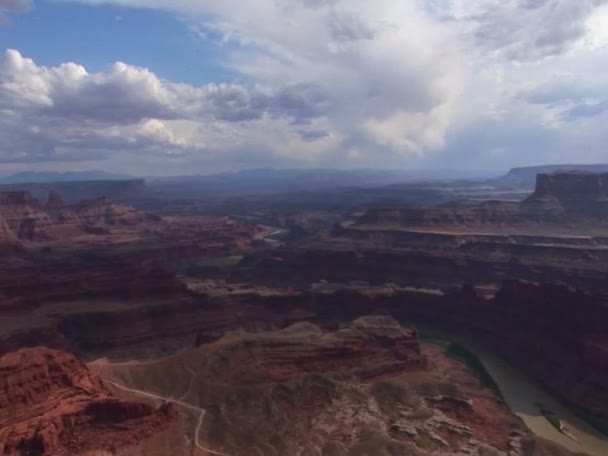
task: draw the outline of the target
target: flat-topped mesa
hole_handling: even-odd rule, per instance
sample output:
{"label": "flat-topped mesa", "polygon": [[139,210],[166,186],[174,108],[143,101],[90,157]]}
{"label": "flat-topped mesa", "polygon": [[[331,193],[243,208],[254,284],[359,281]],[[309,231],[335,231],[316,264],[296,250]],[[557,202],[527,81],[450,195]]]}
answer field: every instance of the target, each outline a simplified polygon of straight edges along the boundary
{"label": "flat-topped mesa", "polygon": [[510,169],[507,174],[499,178],[490,180],[489,183],[503,188],[529,188],[533,190],[538,174],[565,173],[572,172],[604,173],[608,171],[608,164],[589,164],[585,165],[579,164],[554,164],[550,165],[545,165],[525,167],[518,167]]}
{"label": "flat-topped mesa", "polygon": [[562,172],[550,174],[538,174],[535,192],[523,202],[523,206],[546,206],[558,208],[569,214],[602,217],[608,215],[608,173]]}
{"label": "flat-topped mesa", "polygon": [[0,206],[28,206],[37,205],[36,199],[34,199],[29,191],[8,191],[4,192],[0,192]]}
{"label": "flat-topped mesa", "polygon": [[231,383],[238,383],[253,376],[258,380],[274,382],[284,382],[307,373],[322,373],[328,375],[355,375],[361,378],[372,378],[386,374],[393,374],[408,370],[420,370],[426,366],[415,331],[401,328],[398,322],[391,317],[361,317],[346,328],[333,332],[324,332],[316,326],[309,323],[298,323],[281,331],[246,335],[238,338],[235,344],[229,336],[226,340],[218,340],[218,349],[230,359],[232,379]]}
{"label": "flat-topped mesa", "polygon": [[70,354],[40,347],[10,353],[0,357],[0,456],[27,454],[62,456],[79,456],[95,451],[119,454],[124,450],[140,444],[165,430],[178,420],[177,410],[170,406],[162,406],[158,409],[149,405],[118,400],[107,390],[96,376],[92,375],[86,366]]}

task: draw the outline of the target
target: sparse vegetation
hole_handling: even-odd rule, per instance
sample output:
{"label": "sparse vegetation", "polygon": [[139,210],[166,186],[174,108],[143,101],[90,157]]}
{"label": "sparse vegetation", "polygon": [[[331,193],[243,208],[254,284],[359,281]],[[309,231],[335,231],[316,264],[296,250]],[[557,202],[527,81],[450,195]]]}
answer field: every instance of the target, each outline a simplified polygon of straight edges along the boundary
{"label": "sparse vegetation", "polygon": [[555,427],[559,432],[563,432],[563,425],[561,419],[556,415],[552,412],[544,408],[541,408],[541,413],[553,427]]}
{"label": "sparse vegetation", "polygon": [[496,395],[502,399],[504,399],[498,385],[488,371],[483,363],[477,355],[461,344],[452,341],[446,348],[446,353],[449,355],[459,359],[466,363],[469,368],[474,372],[484,386],[491,389]]}

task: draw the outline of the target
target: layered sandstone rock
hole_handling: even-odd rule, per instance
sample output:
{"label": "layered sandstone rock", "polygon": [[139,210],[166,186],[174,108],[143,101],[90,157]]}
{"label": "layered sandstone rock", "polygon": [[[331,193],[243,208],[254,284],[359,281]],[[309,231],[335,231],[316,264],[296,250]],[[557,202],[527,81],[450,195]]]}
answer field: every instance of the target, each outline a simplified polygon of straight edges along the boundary
{"label": "layered sandstone rock", "polygon": [[[530,437],[522,426],[491,391],[481,386],[464,364],[446,357],[439,349],[420,345],[414,331],[403,328],[391,317],[374,316],[361,318],[339,330],[327,331],[309,323],[300,323],[279,331],[270,331],[254,334],[241,331],[229,333],[221,340],[165,358],[143,363],[111,363],[101,360],[91,364],[92,369],[114,382],[165,396],[177,397],[194,407],[205,409],[204,420],[198,434],[199,443],[213,454],[230,454],[235,456],[264,455],[323,454],[335,456],[374,455],[463,455],[523,456],[522,446]],[[170,381],[165,377],[168,370],[173,373]]]}
{"label": "layered sandstone rock", "polygon": [[102,225],[108,225],[112,226],[117,225],[136,225],[146,221],[146,215],[129,206],[113,204],[107,197],[102,197],[92,200],[83,201],[74,206],[73,209],[83,226],[92,227]]}
{"label": "layered sandstone rock", "polygon": [[523,203],[523,207],[531,207],[537,210],[549,210],[566,215],[596,218],[603,218],[608,216],[608,173],[599,174],[570,172],[566,173],[542,174],[538,175],[535,192]]}
{"label": "layered sandstone rock", "polygon": [[84,298],[114,297],[128,300],[132,298],[154,296],[158,297],[171,296],[178,296],[187,289],[174,275],[153,264],[147,264],[137,257],[103,255],[102,253],[88,252],[80,256],[70,255],[71,261],[67,262],[64,258],[33,261],[24,260],[8,262],[4,265],[3,273],[0,277],[0,309],[4,301],[15,299],[29,300],[39,304],[60,301],[80,301]]}
{"label": "layered sandstone rock", "polygon": [[492,224],[502,224],[508,221],[519,224],[525,220],[519,212],[519,207],[518,203],[499,201],[488,201],[474,205],[455,205],[448,207],[425,209],[390,209],[376,208],[367,210],[363,217],[357,220],[357,225],[383,225],[387,227],[432,228],[440,229],[444,227],[455,226],[472,226]]}
{"label": "layered sandstone rock", "polygon": [[49,203],[44,207],[39,204],[37,200],[33,199],[29,192],[0,192],[0,214],[4,219],[12,233],[19,239],[27,241],[46,241],[58,236],[72,236],[82,233],[78,219],[68,210],[60,206],[57,194],[49,195]]}
{"label": "layered sandstone rock", "polygon": [[94,200],[83,201],[73,206],[67,206],[58,192],[50,189],[47,202],[43,207],[27,191],[13,192],[0,192],[0,215],[14,236],[22,240],[33,241],[65,240],[85,233],[100,234],[109,234],[109,227],[120,226],[136,226],[148,221],[159,221],[159,219],[148,216],[129,206],[117,205],[105,197],[101,197]]}
{"label": "layered sandstone rock", "polygon": [[171,405],[164,405],[157,409],[145,404],[121,401],[113,397],[100,380],[89,372],[85,365],[69,354],[42,348],[20,350],[0,357],[0,455],[13,456],[29,454],[60,456],[77,456],[93,451],[106,451],[113,454],[118,454],[136,446],[162,432],[178,419],[176,410]]}
{"label": "layered sandstone rock", "polygon": [[535,192],[522,202],[498,201],[486,201],[478,203],[453,203],[434,208],[413,209],[377,208],[369,209],[352,224],[346,226],[347,230],[370,230],[374,231],[393,230],[429,231],[433,230],[443,232],[486,229],[488,233],[515,234],[526,228],[535,233],[537,224],[555,225],[570,221],[590,220],[601,220],[608,217],[608,173],[601,174],[566,172],[558,172],[553,174],[538,174]]}
{"label": "layered sandstone rock", "polygon": [[240,383],[245,379],[253,377],[267,381],[281,382],[309,373],[348,372],[363,378],[372,378],[383,374],[409,370],[415,370],[424,367],[424,361],[415,331],[402,328],[392,317],[365,317],[357,320],[350,326],[334,333],[324,333],[318,328],[307,323],[297,324],[282,331],[274,333],[251,334],[240,337],[233,344],[230,337],[217,342],[224,352],[230,353],[230,383]]}
{"label": "layered sandstone rock", "polygon": [[11,191],[9,192],[0,192],[0,205],[5,206],[33,205],[37,203],[33,198],[30,192],[26,191]]}
{"label": "layered sandstone rock", "polygon": [[22,250],[23,246],[15,234],[10,228],[5,219],[0,215],[0,254],[11,254]]}
{"label": "layered sandstone rock", "polygon": [[66,205],[61,195],[57,190],[51,189],[49,192],[47,202],[45,206],[46,209],[51,209],[56,210],[65,208]]}
{"label": "layered sandstone rock", "polygon": [[54,223],[50,216],[41,209],[37,201],[33,199],[29,192],[0,192],[0,214],[14,235],[20,239],[29,240],[44,240],[48,238],[48,234],[46,229]]}
{"label": "layered sandstone rock", "polygon": [[582,410],[598,425],[608,430],[608,392],[604,385],[608,385],[608,331],[605,324],[608,319],[608,298],[587,293],[558,284],[537,284],[521,281],[506,281],[494,300],[492,311],[497,312],[493,317],[488,310],[485,315],[486,327],[492,332],[497,348],[565,400]]}

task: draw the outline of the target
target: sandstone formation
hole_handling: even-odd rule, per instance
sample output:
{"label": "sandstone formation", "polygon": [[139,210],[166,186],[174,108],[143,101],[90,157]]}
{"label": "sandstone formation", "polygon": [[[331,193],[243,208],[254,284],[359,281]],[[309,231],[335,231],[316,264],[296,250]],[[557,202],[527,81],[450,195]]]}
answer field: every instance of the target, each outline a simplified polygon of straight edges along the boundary
{"label": "sandstone formation", "polygon": [[[466,231],[508,234],[521,234],[527,232],[538,232],[538,225],[558,226],[573,222],[591,221],[595,223],[605,221],[608,216],[608,173],[601,174],[568,172],[559,172],[552,174],[538,174],[535,192],[522,202],[496,201],[454,203],[434,208],[411,209],[389,208],[369,208],[364,215],[345,227],[355,230],[381,230],[438,231],[443,232]],[[585,232],[584,226],[578,229],[579,235]]]}
{"label": "sandstone formation", "polygon": [[587,173],[604,173],[608,172],[608,164],[590,164],[586,165],[576,164],[559,164],[557,165],[546,165],[523,167],[513,168],[505,175],[485,183],[505,188],[523,188],[532,190],[535,185],[536,179],[539,174],[570,173],[572,172]]}
{"label": "sandstone formation", "polygon": [[[343,323],[368,314],[391,314],[401,323],[452,329],[474,336],[531,375],[599,426],[608,426],[608,335],[601,322],[607,321],[608,238],[603,223],[606,177],[564,173],[538,178],[537,191],[525,201],[456,202],[428,209],[377,207],[344,221],[345,212],[292,211],[291,207],[247,210],[243,200],[228,204],[238,217],[206,210],[210,207],[168,202],[159,218],[94,194],[79,204],[53,190],[42,205],[27,192],[0,193],[0,245],[23,254],[4,256],[0,278],[0,355],[23,347],[43,345],[76,353],[86,359],[149,359],[143,363],[106,364],[98,373],[119,384],[187,402],[195,408],[176,405],[187,422],[191,450],[205,455],[204,447],[228,454],[418,455],[504,455],[559,454],[558,450],[528,450],[545,447],[512,422],[500,401],[474,379],[466,368],[416,340],[416,333],[385,317],[362,318],[347,326]],[[52,437],[50,444],[79,456],[81,451],[98,451],[81,445],[106,434],[97,415],[107,416],[107,432],[127,432],[132,421],[147,421],[155,409],[127,405],[103,391],[104,405],[75,409],[76,418],[58,418],[49,411],[40,412],[58,429],[83,438]],[[264,238],[277,227],[292,229],[279,243],[266,242]],[[138,400],[142,397],[106,383],[118,397]],[[36,451],[40,436],[31,433],[25,451]],[[199,440],[192,434],[201,415]],[[173,430],[164,428],[168,434],[183,436],[183,429]],[[162,442],[164,430],[150,435]],[[258,228],[251,220],[271,227]]]}
{"label": "sandstone formation", "polygon": [[108,225],[112,226],[117,225],[136,225],[142,223],[147,220],[146,215],[129,206],[119,205],[115,205],[107,197],[101,197],[93,200],[83,201],[74,206],[73,210],[83,226],[90,227]]}
{"label": "sandstone formation", "polygon": [[65,208],[66,205],[60,193],[56,190],[53,189],[49,191],[47,202],[45,206],[46,209],[52,209],[56,210]]}
{"label": "sandstone formation", "polygon": [[0,454],[8,456],[29,455],[75,456],[88,454],[93,451],[106,452],[117,455],[125,454],[143,454],[138,449],[157,434],[164,432],[178,421],[177,411],[170,404],[156,408],[145,404],[118,400],[104,387],[100,380],[89,372],[85,365],[69,354],[42,348],[20,350],[0,357]]}
{"label": "sandstone formation", "polygon": [[218,378],[225,378],[227,382],[236,384],[261,381],[284,382],[308,373],[350,373],[362,378],[371,378],[400,371],[421,369],[425,365],[415,331],[402,329],[396,321],[390,317],[368,317],[358,319],[347,328],[325,335],[320,329],[306,323],[301,323],[276,333],[228,336],[217,343],[222,350],[231,353],[228,369],[228,377],[218,370],[217,374]]}
{"label": "sandstone formation", "polygon": [[36,198],[42,201],[46,198],[50,191],[54,191],[62,195],[66,202],[71,205],[83,200],[89,200],[104,195],[113,200],[123,202],[131,200],[145,194],[146,190],[145,180],[137,179],[129,180],[101,180],[73,181],[46,183],[24,183],[0,184],[0,192],[28,191]]}
{"label": "sandstone formation", "polygon": [[15,234],[10,228],[5,219],[0,215],[0,255],[11,254],[18,252],[23,250],[23,246]]}
{"label": "sandstone formation", "polygon": [[[215,342],[165,358],[144,363],[110,363],[104,360],[90,364],[93,370],[112,382],[166,397],[179,397],[191,406],[204,410],[204,420],[198,434],[200,444],[211,454],[254,455],[324,454],[338,456],[389,455],[469,455],[518,456],[541,455],[530,448],[544,445],[534,440],[491,391],[484,388],[463,364],[446,356],[441,350],[430,346],[421,346],[412,330],[403,329],[389,316],[362,317],[339,331],[326,331],[308,323],[299,323],[280,331],[256,333],[232,332]],[[552,455],[569,454],[556,449]],[[170,382],[166,377],[167,370],[173,373]]]}
{"label": "sandstone formation", "polygon": [[20,239],[27,240],[45,240],[48,236],[46,229],[55,224],[50,216],[41,209],[37,201],[33,199],[29,192],[0,192],[0,216],[5,220],[7,225],[14,235]]}
{"label": "sandstone formation", "polygon": [[[520,281],[507,281],[495,297],[493,308],[495,315],[480,313],[477,325],[482,328],[485,324],[493,333],[492,337],[498,349],[579,410],[584,410],[586,416],[603,429],[608,431],[608,392],[604,386],[608,384],[608,333],[605,323],[608,319],[608,298],[589,294],[561,285],[536,284]],[[481,308],[482,304],[478,302],[477,307]]]}
{"label": "sandstone formation", "polygon": [[443,207],[432,209],[384,209],[380,208],[368,209],[364,216],[357,220],[357,224],[362,226],[371,225],[384,225],[388,227],[435,228],[439,230],[446,227],[455,226],[471,226],[491,224],[518,223],[525,221],[523,215],[519,213],[519,204],[514,202],[488,201],[479,204],[453,205],[449,207]]}
{"label": "sandstone formation", "polygon": [[563,216],[575,216],[591,218],[608,218],[608,173],[599,174],[570,172],[572,173],[538,174],[535,192],[522,203],[526,207],[534,207],[538,210],[552,210]]}
{"label": "sandstone formation", "polygon": [[131,207],[112,204],[107,198],[103,197],[94,200],[81,202],[73,206],[66,206],[58,192],[50,190],[46,205],[40,205],[37,200],[33,199],[29,192],[0,192],[0,217],[4,220],[15,237],[25,241],[38,241],[65,240],[89,232],[110,232],[103,227],[115,226],[130,226],[137,225],[152,219]]}
{"label": "sandstone formation", "polygon": [[[140,291],[143,301],[110,309],[80,305],[80,311],[52,315],[46,327],[13,331],[0,338],[0,353],[25,345],[45,344],[89,354],[148,356],[214,341],[228,331],[244,328],[254,331],[281,328],[302,320],[315,321],[327,328],[335,327],[339,322],[377,311],[393,315],[404,322],[422,323],[447,329],[456,328],[481,338],[506,357],[532,375],[563,399],[586,413],[600,426],[608,426],[608,397],[602,385],[608,383],[608,335],[603,325],[608,318],[608,300],[603,296],[586,293],[557,284],[540,285],[522,281],[507,280],[495,295],[478,294],[473,286],[448,291],[400,288],[396,285],[374,287],[367,284],[361,291],[351,290],[270,293],[246,292],[188,293],[158,276],[151,275],[149,292]],[[283,334],[293,350],[303,353],[296,365],[285,359],[280,338],[252,336],[258,349],[265,351],[264,357],[256,357],[249,351],[244,359],[237,358],[233,369],[237,378],[246,378],[252,371],[257,375],[264,371],[276,381],[288,379],[291,375],[334,369],[338,358],[354,367],[361,360],[382,360],[388,354],[410,360],[410,366],[417,364],[415,345],[405,332],[395,332],[399,337],[387,338],[388,328],[376,335],[368,322],[361,330],[357,325],[326,338],[313,331],[307,334],[306,345],[313,348],[317,339],[325,363],[320,363],[317,356],[306,355],[308,348],[298,347],[297,335]],[[163,280],[167,285],[165,299],[160,299]],[[99,290],[117,285],[100,281]],[[361,372],[362,377],[375,371],[368,367]],[[20,307],[23,314],[26,303],[18,302],[12,305]],[[389,370],[390,363],[382,365],[381,370]],[[246,338],[242,338],[240,344],[247,346]]]}
{"label": "sandstone formation", "polygon": [[[13,299],[29,300],[38,306],[59,301],[76,301],[86,298],[114,297],[118,299],[126,299],[147,296],[175,296],[185,289],[185,285],[178,281],[174,275],[158,267],[155,262],[146,263],[142,257],[129,258],[123,255],[106,255],[92,251],[78,256],[70,255],[71,261],[67,262],[65,257],[61,256],[47,259],[6,261],[0,281],[0,310]],[[22,313],[30,310],[23,308]]]}

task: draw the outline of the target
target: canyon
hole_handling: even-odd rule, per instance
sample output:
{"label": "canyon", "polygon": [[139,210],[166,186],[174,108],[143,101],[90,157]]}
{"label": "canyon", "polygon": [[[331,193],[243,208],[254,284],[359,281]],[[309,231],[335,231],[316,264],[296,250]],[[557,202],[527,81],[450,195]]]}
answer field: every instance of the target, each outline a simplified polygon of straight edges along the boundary
{"label": "canyon", "polygon": [[[40,347],[31,349],[23,349],[0,357],[0,454],[9,456],[26,454],[81,455],[103,452],[120,455],[138,455],[167,454],[158,447],[158,435],[171,436],[180,425],[180,416],[170,403],[162,405],[157,408],[142,403],[123,401],[113,396],[100,379],[91,374],[86,366],[72,355]],[[178,447],[184,444],[170,436],[171,441]]]}
{"label": "canyon", "polygon": [[[551,443],[534,434],[510,411],[497,390],[467,360],[450,349],[456,339],[491,352],[524,373],[576,415],[601,430],[608,430],[608,334],[603,323],[608,319],[607,175],[567,171],[538,176],[535,191],[517,200],[461,201],[462,192],[491,193],[484,181],[475,191],[469,183],[422,183],[353,190],[336,189],[334,196],[311,193],[219,198],[151,194],[144,184],[130,194],[120,192],[132,184],[116,183],[94,184],[121,196],[117,204],[102,194],[87,195],[86,201],[74,201],[51,187],[42,204],[26,189],[0,193],[0,357],[0,397],[14,413],[0,422],[0,454],[151,455],[324,455],[404,454],[537,455],[603,454],[596,447],[557,438]],[[434,188],[443,186],[441,195],[457,195],[459,199],[447,202]],[[532,400],[530,407],[541,417],[544,409]],[[358,195],[334,207],[346,194]],[[406,188],[415,188],[409,201]]]}
{"label": "canyon", "polygon": [[[228,333],[218,341],[165,358],[147,362],[110,362],[103,360],[92,363],[91,368],[113,385],[126,385],[123,391],[151,391],[159,397],[176,397],[205,411],[203,425],[194,429],[193,441],[202,441],[210,454],[248,455],[319,454],[342,455],[386,454],[409,455],[443,454],[448,455],[480,454],[497,455],[541,454],[546,449],[555,450],[554,446],[534,438],[492,392],[483,389],[462,363],[448,358],[440,349],[420,344],[414,331],[404,329],[391,317],[374,316],[361,318],[336,331],[326,331],[309,323],[299,323],[278,331],[250,333],[240,331]],[[169,370],[174,373],[173,381],[167,382],[162,373]],[[564,450],[556,450],[560,454],[570,454]]]}

